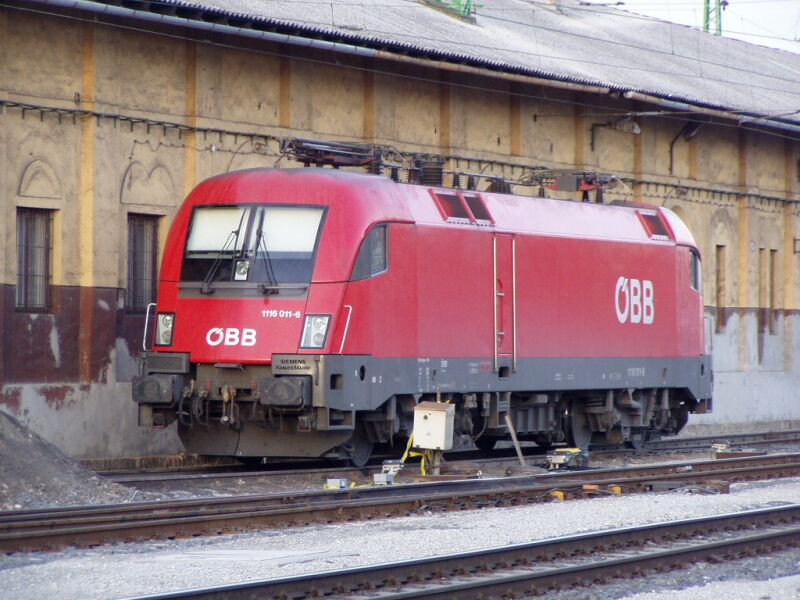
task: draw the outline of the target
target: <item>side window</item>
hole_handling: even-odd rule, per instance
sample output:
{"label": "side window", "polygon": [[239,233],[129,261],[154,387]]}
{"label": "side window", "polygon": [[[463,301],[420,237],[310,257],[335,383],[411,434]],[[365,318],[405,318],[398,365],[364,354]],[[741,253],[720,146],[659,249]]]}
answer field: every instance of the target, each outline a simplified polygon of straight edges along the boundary
{"label": "side window", "polygon": [[149,303],[155,302],[157,281],[157,260],[158,248],[157,244],[158,216],[128,214],[128,278],[126,306],[129,311],[144,311]]}
{"label": "side window", "polygon": [[700,272],[701,265],[699,256],[693,249],[690,253],[690,283],[691,287],[699,292],[701,289],[701,270]]}
{"label": "side window", "polygon": [[21,312],[47,312],[50,306],[51,263],[52,243],[52,211],[39,209],[17,208],[17,266],[16,309]]}
{"label": "side window", "polygon": [[388,270],[388,231],[386,225],[379,225],[372,228],[363,241],[359,250],[355,263],[351,280],[358,280],[365,279]]}

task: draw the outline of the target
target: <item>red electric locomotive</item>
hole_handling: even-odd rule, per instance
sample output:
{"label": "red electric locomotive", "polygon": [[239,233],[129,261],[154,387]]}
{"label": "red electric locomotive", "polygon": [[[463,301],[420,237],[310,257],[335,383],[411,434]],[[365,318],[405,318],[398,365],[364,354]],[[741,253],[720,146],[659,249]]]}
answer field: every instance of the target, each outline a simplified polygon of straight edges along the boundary
{"label": "red electric locomotive", "polygon": [[670,211],[656,207],[596,204],[398,183],[387,177],[321,168],[247,170],[214,177],[195,187],[176,215],[164,249],[157,308],[148,336],[153,345],[132,388],[142,425],[163,426],[176,420],[187,452],[242,457],[344,457],[363,465],[377,443],[402,448],[413,426],[413,409],[420,400],[438,398],[455,403],[455,438],[487,448],[508,435],[507,414],[519,438],[547,445],[564,442],[585,448],[592,441],[639,443],[649,435],[677,433],[692,413],[711,409],[712,376],[710,358],[705,352],[699,254],[688,228]]}

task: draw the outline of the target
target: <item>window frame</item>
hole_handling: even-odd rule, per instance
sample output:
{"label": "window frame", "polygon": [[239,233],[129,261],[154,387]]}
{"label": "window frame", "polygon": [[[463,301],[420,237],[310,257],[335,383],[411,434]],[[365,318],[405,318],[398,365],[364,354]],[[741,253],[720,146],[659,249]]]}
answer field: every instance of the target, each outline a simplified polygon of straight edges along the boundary
{"label": "window frame", "polygon": [[[128,229],[127,273],[125,304],[126,311],[130,313],[145,313],[148,305],[156,301],[158,289],[158,279],[159,227],[160,215],[156,215],[130,212],[127,219]],[[142,233],[140,238],[135,237],[133,228],[137,225],[152,225],[152,238],[149,250],[151,256],[147,259],[147,249],[142,250],[149,265],[150,277],[137,277],[139,270],[134,268],[136,261],[134,255],[137,239],[145,238],[143,244],[147,242],[146,233]],[[149,283],[149,294],[140,288],[146,279]],[[137,298],[145,295],[149,296],[140,304],[135,302]]]}
{"label": "window frame", "polygon": [[[55,210],[29,207],[18,206],[16,212],[17,275],[15,289],[15,311],[22,313],[48,313],[52,311],[53,245],[53,226]],[[44,219],[44,240],[42,244],[38,245],[28,243],[31,238],[31,228],[36,226],[34,219]],[[44,274],[35,273],[34,262],[42,261],[40,257],[32,256],[37,248],[42,250],[44,254],[43,261]],[[38,290],[43,300],[39,305],[31,301],[33,296],[37,295],[36,290],[40,285],[43,289]],[[34,231],[33,236],[35,241],[36,234]]]}
{"label": "window frame", "polygon": [[[371,278],[385,273],[389,270],[390,264],[389,254],[390,250],[389,230],[388,223],[379,223],[370,228],[359,246],[351,277],[351,281],[357,281]],[[383,232],[380,238],[380,242],[383,248],[383,261],[382,268],[377,269],[373,268],[373,245],[375,234],[381,231]]]}
{"label": "window frame", "polygon": [[702,293],[702,262],[698,251],[693,248],[690,248],[689,257],[690,257],[689,266],[689,283],[691,288],[699,293]]}
{"label": "window frame", "polygon": [[[309,252],[310,270],[307,281],[281,281],[274,284],[278,293],[300,289],[305,291],[313,279],[324,227],[325,227],[329,206],[320,204],[304,204],[263,202],[248,202],[198,204],[193,207],[182,248],[179,286],[182,291],[202,290],[205,284],[203,277],[194,277],[192,271],[199,268],[186,262],[196,260],[216,260],[221,257],[223,264],[230,260],[232,269],[237,260],[255,261],[258,251],[250,255],[247,248],[243,247],[239,250],[223,253],[219,251],[210,251],[205,253],[212,256],[203,257],[186,248],[195,222],[195,215],[197,211],[216,208],[227,208],[240,206],[252,211],[241,225],[244,229],[243,235],[246,241],[252,240],[257,212],[258,209],[310,209],[321,211],[312,247]],[[226,290],[233,294],[246,294],[255,289],[259,295],[262,287],[274,285],[269,281],[254,280],[250,278],[238,280],[231,275],[230,279],[215,277],[212,283],[215,289]],[[202,271],[207,274],[208,268]]]}

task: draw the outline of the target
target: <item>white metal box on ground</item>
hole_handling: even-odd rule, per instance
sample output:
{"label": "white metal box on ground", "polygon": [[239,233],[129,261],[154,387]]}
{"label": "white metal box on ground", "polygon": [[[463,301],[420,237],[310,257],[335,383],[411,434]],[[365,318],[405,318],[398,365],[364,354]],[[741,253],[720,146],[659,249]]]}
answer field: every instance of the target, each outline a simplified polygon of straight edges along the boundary
{"label": "white metal box on ground", "polygon": [[414,410],[414,446],[418,448],[437,450],[448,450],[452,448],[453,442],[454,405],[450,404],[430,402],[425,401],[417,405]]}

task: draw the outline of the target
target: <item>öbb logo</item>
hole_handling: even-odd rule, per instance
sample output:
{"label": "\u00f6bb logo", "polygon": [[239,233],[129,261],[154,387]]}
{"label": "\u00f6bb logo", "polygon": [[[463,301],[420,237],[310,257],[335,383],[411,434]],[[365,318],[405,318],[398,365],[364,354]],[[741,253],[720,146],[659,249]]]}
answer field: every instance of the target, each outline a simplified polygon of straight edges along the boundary
{"label": "\u00f6bb logo", "polygon": [[620,323],[629,322],[635,324],[642,323],[648,325],[653,323],[655,310],[654,305],[654,288],[651,280],[642,280],[620,276],[617,281],[615,292],[615,303],[616,315]]}
{"label": "\u00f6bb logo", "polygon": [[234,346],[238,345],[250,347],[256,345],[256,330],[246,328],[241,330],[233,328],[221,328],[218,327],[209,329],[206,336],[206,342],[211,346],[217,346],[221,344],[228,346]]}

